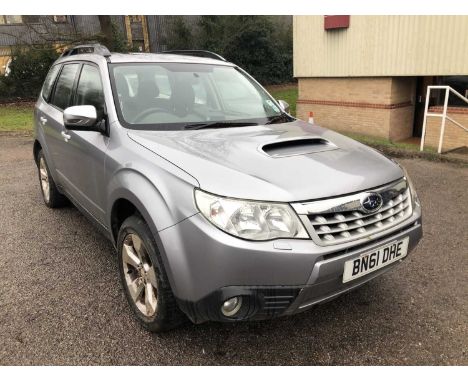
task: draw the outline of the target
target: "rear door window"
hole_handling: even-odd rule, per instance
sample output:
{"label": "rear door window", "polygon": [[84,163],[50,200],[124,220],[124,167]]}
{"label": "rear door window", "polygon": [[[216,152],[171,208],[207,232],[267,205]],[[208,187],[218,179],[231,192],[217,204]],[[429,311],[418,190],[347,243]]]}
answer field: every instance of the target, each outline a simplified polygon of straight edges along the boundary
{"label": "rear door window", "polygon": [[71,97],[73,92],[73,88],[80,64],[76,63],[72,64],[68,64],[64,65],[62,70],[57,81],[54,93],[50,102],[57,107],[63,110],[67,108],[71,103]]}

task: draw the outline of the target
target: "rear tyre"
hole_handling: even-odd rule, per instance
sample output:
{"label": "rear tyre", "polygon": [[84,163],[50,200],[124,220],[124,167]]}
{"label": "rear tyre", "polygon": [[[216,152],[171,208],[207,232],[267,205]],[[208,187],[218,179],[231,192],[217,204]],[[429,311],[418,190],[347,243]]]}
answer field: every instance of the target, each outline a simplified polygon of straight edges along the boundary
{"label": "rear tyre", "polygon": [[38,173],[41,191],[45,205],[50,208],[58,208],[63,206],[68,203],[68,199],[62,194],[58,190],[49,170],[45,157],[42,150],[38,151],[37,161]]}
{"label": "rear tyre", "polygon": [[177,326],[184,321],[185,317],[178,307],[167,278],[156,243],[149,228],[143,219],[138,215],[132,215],[124,221],[119,231],[117,244],[119,268],[121,279],[125,294],[134,314],[143,327],[152,332],[161,332],[169,330]]}

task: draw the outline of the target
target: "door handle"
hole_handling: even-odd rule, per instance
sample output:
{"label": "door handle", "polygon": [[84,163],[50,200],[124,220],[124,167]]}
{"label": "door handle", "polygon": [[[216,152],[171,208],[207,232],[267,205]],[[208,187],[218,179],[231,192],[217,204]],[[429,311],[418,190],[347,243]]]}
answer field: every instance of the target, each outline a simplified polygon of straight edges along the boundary
{"label": "door handle", "polygon": [[47,118],[46,118],[42,116],[41,115],[40,120],[43,125],[47,122]]}
{"label": "door handle", "polygon": [[65,132],[63,131],[62,130],[61,134],[65,141],[66,142],[68,142],[69,139],[71,139],[71,136]]}

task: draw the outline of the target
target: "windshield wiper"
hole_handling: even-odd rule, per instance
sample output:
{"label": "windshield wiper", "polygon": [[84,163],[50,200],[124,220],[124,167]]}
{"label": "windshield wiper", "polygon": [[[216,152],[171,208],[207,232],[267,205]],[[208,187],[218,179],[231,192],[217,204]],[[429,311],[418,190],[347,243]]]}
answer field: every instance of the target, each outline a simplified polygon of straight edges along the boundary
{"label": "windshield wiper", "polygon": [[237,127],[250,126],[254,126],[258,125],[257,123],[241,122],[218,121],[217,121],[213,122],[205,123],[197,123],[189,124],[184,126],[184,129],[189,130],[205,129],[210,128],[220,128]]}
{"label": "windshield wiper", "polygon": [[283,114],[276,116],[272,117],[269,121],[265,123],[265,125],[274,124],[276,123],[291,122],[292,120],[289,116],[283,113]]}

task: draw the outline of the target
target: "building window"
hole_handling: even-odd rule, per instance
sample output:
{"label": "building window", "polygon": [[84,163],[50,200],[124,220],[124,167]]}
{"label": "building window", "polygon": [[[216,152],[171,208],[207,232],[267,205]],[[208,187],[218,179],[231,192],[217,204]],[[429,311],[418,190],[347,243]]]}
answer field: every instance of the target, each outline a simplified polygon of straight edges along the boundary
{"label": "building window", "polygon": [[22,22],[22,16],[18,15],[3,15],[1,16],[0,17],[0,24],[21,24]]}
{"label": "building window", "polygon": [[[436,81],[437,85],[442,85],[451,87],[463,96],[468,98],[468,76],[439,76]],[[448,105],[458,107],[468,107],[468,104],[461,99],[455,95],[451,93],[449,97],[449,101]],[[445,95],[445,91],[439,91],[437,99],[437,105],[441,107],[444,103]]]}
{"label": "building window", "polygon": [[53,21],[56,23],[66,23],[67,21],[67,16],[65,15],[54,15],[53,17]]}

